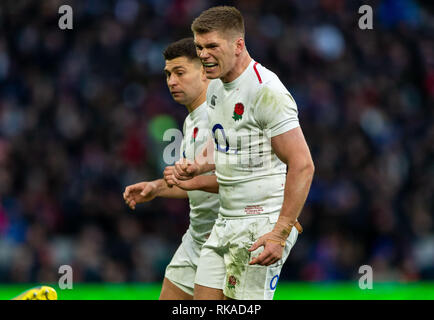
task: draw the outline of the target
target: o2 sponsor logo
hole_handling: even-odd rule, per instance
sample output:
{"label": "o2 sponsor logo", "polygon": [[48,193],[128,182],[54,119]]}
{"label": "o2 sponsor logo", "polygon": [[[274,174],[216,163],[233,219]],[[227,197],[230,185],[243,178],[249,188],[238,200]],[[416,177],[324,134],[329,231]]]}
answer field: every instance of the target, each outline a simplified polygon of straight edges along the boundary
{"label": "o2 sponsor logo", "polygon": [[[239,149],[235,148],[231,148],[230,145],[229,141],[224,128],[221,124],[215,124],[213,127],[212,132],[216,147],[216,150],[221,152],[223,153],[227,153],[238,154]],[[217,130],[220,130],[222,138],[221,140],[223,140],[225,144],[225,146],[224,147],[219,144],[219,140],[217,137]],[[237,138],[235,135],[235,140],[236,142]]]}
{"label": "o2 sponsor logo", "polygon": [[[212,130],[213,135],[215,142],[217,150],[225,153],[229,151],[229,142],[226,136],[223,126],[220,124],[215,124]],[[220,147],[218,140],[216,136],[216,132],[217,130],[221,130],[222,135],[224,142],[225,140],[226,147],[224,148]]]}
{"label": "o2 sponsor logo", "polygon": [[276,275],[271,279],[270,284],[270,288],[271,290],[275,290],[275,288],[276,288],[279,277],[280,276]]}

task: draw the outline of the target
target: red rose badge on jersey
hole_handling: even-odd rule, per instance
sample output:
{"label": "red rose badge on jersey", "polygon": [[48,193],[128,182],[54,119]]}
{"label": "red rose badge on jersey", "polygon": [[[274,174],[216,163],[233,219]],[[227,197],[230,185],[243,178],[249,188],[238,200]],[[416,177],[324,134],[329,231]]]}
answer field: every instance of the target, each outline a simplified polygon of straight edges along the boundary
{"label": "red rose badge on jersey", "polygon": [[241,119],[244,112],[244,105],[241,103],[237,103],[235,106],[234,111],[233,118],[236,122],[237,121]]}
{"label": "red rose badge on jersey", "polygon": [[191,141],[190,143],[194,143],[197,137],[199,129],[198,127],[195,127],[193,131],[193,132],[192,136]]}

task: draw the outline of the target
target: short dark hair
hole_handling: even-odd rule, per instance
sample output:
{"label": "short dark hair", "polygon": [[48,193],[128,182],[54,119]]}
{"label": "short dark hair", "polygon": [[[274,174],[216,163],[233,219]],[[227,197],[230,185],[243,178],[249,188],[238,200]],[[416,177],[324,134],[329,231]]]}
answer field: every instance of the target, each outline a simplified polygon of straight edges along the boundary
{"label": "short dark hair", "polygon": [[222,32],[231,31],[238,33],[244,37],[245,31],[244,24],[244,20],[242,15],[239,10],[234,7],[230,6],[217,6],[206,10],[201,13],[193,22],[191,26],[191,30],[195,33],[201,34],[210,32],[214,31],[218,31]]}
{"label": "short dark hair", "polygon": [[166,61],[167,60],[172,60],[179,57],[186,57],[191,60],[195,59],[199,59],[196,52],[196,48],[194,43],[194,39],[191,37],[187,38],[184,38],[168,45],[168,47],[163,51],[163,55]]}

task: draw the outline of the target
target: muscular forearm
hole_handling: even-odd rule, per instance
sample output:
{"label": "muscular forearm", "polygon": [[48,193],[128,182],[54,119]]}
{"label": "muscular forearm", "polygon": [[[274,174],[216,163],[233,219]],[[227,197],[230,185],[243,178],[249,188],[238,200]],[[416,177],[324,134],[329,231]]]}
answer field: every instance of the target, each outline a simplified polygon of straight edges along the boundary
{"label": "muscular forearm", "polygon": [[197,174],[198,175],[200,175],[208,172],[216,170],[215,169],[215,164],[204,163],[200,163],[199,166],[199,170]]}
{"label": "muscular forearm", "polygon": [[286,244],[286,240],[291,233],[293,226],[301,233],[302,229],[296,222],[299,215],[306,200],[313,176],[313,164],[297,168],[295,165],[287,173],[284,195],[284,199],[281,211],[278,219],[272,231],[261,236],[252,246],[248,251],[255,251],[259,246],[264,246],[264,250],[259,256],[252,259],[249,263],[251,265],[255,264],[266,265],[270,265],[282,258],[283,248]]}
{"label": "muscular forearm", "polygon": [[307,198],[313,177],[314,171],[313,162],[300,167],[294,167],[289,169],[286,177],[286,181],[284,193],[284,199],[278,222],[284,225],[294,225],[301,212]]}
{"label": "muscular forearm", "polygon": [[158,190],[158,197],[171,198],[176,198],[180,199],[184,198],[188,198],[188,195],[186,191],[176,186],[169,188],[164,179],[159,179],[154,181],[154,183],[156,183]]}
{"label": "muscular forearm", "polygon": [[211,193],[218,193],[219,191],[219,186],[217,182],[217,177],[214,175],[202,175],[196,177],[192,179],[181,183],[179,186],[184,189],[191,190],[199,190]]}

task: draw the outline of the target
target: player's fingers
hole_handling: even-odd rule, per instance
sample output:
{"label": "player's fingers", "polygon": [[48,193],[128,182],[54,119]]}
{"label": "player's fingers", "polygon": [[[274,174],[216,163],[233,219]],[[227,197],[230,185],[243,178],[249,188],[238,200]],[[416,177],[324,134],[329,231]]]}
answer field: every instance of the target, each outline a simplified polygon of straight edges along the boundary
{"label": "player's fingers", "polygon": [[131,194],[128,194],[124,193],[124,197],[123,197],[125,201],[131,200],[133,198]]}
{"label": "player's fingers", "polygon": [[128,197],[127,197],[126,201],[127,205],[130,205],[131,201],[133,201],[134,197],[131,195]]}
{"label": "player's fingers", "polygon": [[268,241],[264,250],[265,251],[269,252],[269,256],[271,257],[271,262],[270,264],[274,263],[282,258],[283,250],[283,246],[282,248],[279,244],[271,243],[271,245]]}
{"label": "player's fingers", "polygon": [[172,178],[176,185],[178,185],[180,182],[177,178],[172,175]]}
{"label": "player's fingers", "polygon": [[174,170],[173,175],[176,179],[182,179],[180,180],[184,179],[185,175],[185,172],[183,172],[179,165],[177,168],[177,170]]}
{"label": "player's fingers", "polygon": [[148,183],[142,190],[140,194],[141,196],[146,197],[152,190],[152,188]]}
{"label": "player's fingers", "polygon": [[187,166],[185,160],[180,159],[182,160],[177,161],[175,165],[175,173],[174,171],[175,176],[179,179],[183,179],[183,178],[188,176],[188,173],[186,172]]}
{"label": "player's fingers", "polygon": [[179,161],[178,160],[175,164],[174,169],[172,173],[175,175],[179,175],[182,171],[181,165]]}
{"label": "player's fingers", "polygon": [[274,263],[279,260],[276,256],[271,253],[272,254],[270,254],[262,261],[262,265],[268,266]]}
{"label": "player's fingers", "polygon": [[140,185],[132,185],[127,187],[125,193],[126,193],[126,197],[128,197],[134,192],[140,192],[142,188]]}
{"label": "player's fingers", "polygon": [[169,180],[170,174],[168,172],[164,172],[164,179],[167,183],[168,178]]}
{"label": "player's fingers", "polygon": [[172,174],[169,178],[170,182],[171,180],[172,185],[177,185],[181,182],[173,175]]}
{"label": "player's fingers", "polygon": [[269,265],[275,264],[279,259],[277,258],[273,258],[271,262],[270,261]]}
{"label": "player's fingers", "polygon": [[130,200],[129,207],[133,210],[135,210],[135,207],[136,203],[133,199],[131,202]]}
{"label": "player's fingers", "polygon": [[168,187],[171,188],[175,185],[175,183],[171,177],[167,177],[167,179],[165,180]]}
{"label": "player's fingers", "polygon": [[170,185],[170,183],[172,180],[173,174],[169,174],[164,177],[164,178],[167,184]]}
{"label": "player's fingers", "polygon": [[265,257],[262,253],[257,257],[253,258],[249,263],[249,265],[259,264],[262,265],[262,261],[263,261]]}
{"label": "player's fingers", "polygon": [[257,257],[250,262],[250,264],[254,264],[265,265],[266,262],[270,262],[273,257],[271,256],[269,251],[264,249],[264,251]]}
{"label": "player's fingers", "polygon": [[181,177],[180,173],[178,171],[174,171],[171,177],[176,177],[174,178],[180,179]]}
{"label": "player's fingers", "polygon": [[258,239],[248,250],[249,251],[253,251],[260,247],[265,245],[265,242],[262,237]]}
{"label": "player's fingers", "polygon": [[259,265],[266,266],[270,265],[271,263],[272,258],[268,257],[265,258],[258,262]]}
{"label": "player's fingers", "polygon": [[173,174],[172,173],[174,169],[174,166],[167,166],[164,170],[163,175]]}
{"label": "player's fingers", "polygon": [[191,164],[186,168],[186,172],[189,174],[194,174],[192,173],[196,172],[197,167],[196,166],[195,164]]}
{"label": "player's fingers", "polygon": [[189,162],[188,160],[184,158],[182,159],[181,160],[181,166],[184,171],[186,171],[188,168],[190,164],[190,160]]}
{"label": "player's fingers", "polygon": [[166,167],[163,173],[164,177],[164,179],[166,182],[167,184],[168,179],[173,175],[174,167],[175,166],[170,166],[172,167]]}
{"label": "player's fingers", "polygon": [[124,199],[129,196],[130,188],[131,187],[126,187],[124,193]]}

